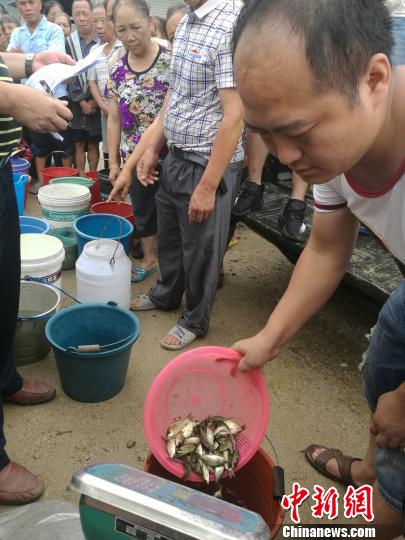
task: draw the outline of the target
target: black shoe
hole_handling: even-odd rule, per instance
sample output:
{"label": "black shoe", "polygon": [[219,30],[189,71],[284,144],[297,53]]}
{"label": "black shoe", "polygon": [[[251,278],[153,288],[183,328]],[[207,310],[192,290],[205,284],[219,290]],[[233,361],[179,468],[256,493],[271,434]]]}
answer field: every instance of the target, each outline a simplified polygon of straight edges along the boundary
{"label": "black shoe", "polygon": [[306,203],[302,201],[294,199],[290,199],[285,206],[278,219],[278,224],[281,229],[282,234],[287,238],[297,241],[301,241],[306,230],[306,226],[304,222],[306,207]]}
{"label": "black shoe", "polygon": [[242,192],[238,198],[234,206],[232,211],[232,215],[238,217],[242,217],[246,215],[252,211],[261,209],[263,206],[263,201],[264,185],[259,185],[251,181],[247,181],[244,188]]}

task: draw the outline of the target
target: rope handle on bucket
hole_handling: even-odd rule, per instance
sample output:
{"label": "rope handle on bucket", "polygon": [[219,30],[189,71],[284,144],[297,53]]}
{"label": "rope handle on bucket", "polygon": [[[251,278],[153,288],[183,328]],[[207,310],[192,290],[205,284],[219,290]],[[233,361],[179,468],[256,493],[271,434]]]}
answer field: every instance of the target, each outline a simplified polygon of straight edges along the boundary
{"label": "rope handle on bucket", "polygon": [[105,345],[96,344],[80,345],[76,347],[71,346],[65,349],[65,352],[84,353],[89,352],[100,352],[105,349],[114,346],[119,345],[124,342],[128,341],[136,336],[136,332],[125,338],[115,342]]}
{"label": "rope handle on bucket", "polygon": [[118,216],[112,215],[111,216],[106,222],[101,230],[100,235],[98,239],[100,240],[102,238],[102,234],[112,219],[116,218],[118,220],[119,226],[119,238],[116,245],[114,252],[109,262],[112,267],[115,263],[115,256],[119,246],[119,244],[122,238],[122,222],[119,218]]}

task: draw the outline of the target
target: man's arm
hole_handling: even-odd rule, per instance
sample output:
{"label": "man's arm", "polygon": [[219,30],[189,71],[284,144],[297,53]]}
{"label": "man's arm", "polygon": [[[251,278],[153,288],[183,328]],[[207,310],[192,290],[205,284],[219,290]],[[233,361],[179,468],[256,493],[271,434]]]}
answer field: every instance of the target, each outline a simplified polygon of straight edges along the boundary
{"label": "man's arm", "polygon": [[[36,71],[45,65],[53,63],[63,63],[69,65],[74,65],[75,63],[71,57],[63,52],[49,51],[43,51],[35,54],[33,62],[33,71]],[[0,55],[7,66],[12,77],[18,79],[26,77],[25,68],[26,54],[3,52]]]}
{"label": "man's arm", "polygon": [[237,342],[233,347],[243,355],[239,367],[243,371],[263,366],[266,362],[275,358],[289,339],[295,335],[313,315],[317,313],[332,295],[342,278],[354,248],[358,230],[358,220],[346,207],[337,211],[324,213],[314,212],[312,232],[310,238],[297,263],[286,291],[271,315],[265,327],[254,337]]}
{"label": "man's arm", "polygon": [[[138,160],[136,167],[139,181],[145,185],[154,183],[157,179],[155,172],[155,168],[158,162],[160,152],[166,143],[167,141],[164,132],[164,127],[163,122],[171,97],[171,92],[170,89],[167,93],[159,115],[157,118],[144,134],[143,137],[147,137],[148,144],[146,149],[143,153],[141,157],[136,156],[131,160],[131,164]],[[151,129],[154,133],[149,133]]]}
{"label": "man's arm", "polygon": [[17,28],[15,28],[12,33],[10,37],[10,41],[8,47],[7,46],[7,51],[11,51],[19,48],[18,38],[19,34],[19,29]]}
{"label": "man's arm", "polygon": [[225,171],[228,166],[234,152],[243,128],[243,107],[240,99],[239,94],[235,88],[219,89],[219,94],[224,114],[223,118],[217,132],[214,142],[210,158],[204,173],[190,200],[189,213],[190,222],[202,222],[208,218],[214,210],[216,191]]}

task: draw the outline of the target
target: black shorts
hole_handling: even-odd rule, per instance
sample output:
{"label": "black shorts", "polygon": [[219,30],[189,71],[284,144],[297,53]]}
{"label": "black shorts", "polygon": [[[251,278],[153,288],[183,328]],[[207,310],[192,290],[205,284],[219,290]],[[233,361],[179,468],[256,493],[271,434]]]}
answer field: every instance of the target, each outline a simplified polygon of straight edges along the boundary
{"label": "black shorts", "polygon": [[89,143],[100,143],[102,139],[101,135],[100,134],[96,135],[91,135],[89,131],[82,129],[72,129],[72,139],[73,143],[82,143],[80,142]]}
{"label": "black shorts", "polygon": [[158,188],[158,182],[145,188],[139,181],[134,170],[132,173],[132,184],[130,190],[130,195],[135,218],[135,223],[136,235],[140,238],[156,235],[157,231],[157,218],[155,200],[155,195]]}
{"label": "black shorts", "polygon": [[44,158],[55,152],[63,153],[65,158],[66,157],[73,155],[74,148],[72,138],[72,129],[69,127],[65,130],[57,132],[64,138],[62,142],[49,133],[40,133],[29,130],[30,147],[34,156]]}

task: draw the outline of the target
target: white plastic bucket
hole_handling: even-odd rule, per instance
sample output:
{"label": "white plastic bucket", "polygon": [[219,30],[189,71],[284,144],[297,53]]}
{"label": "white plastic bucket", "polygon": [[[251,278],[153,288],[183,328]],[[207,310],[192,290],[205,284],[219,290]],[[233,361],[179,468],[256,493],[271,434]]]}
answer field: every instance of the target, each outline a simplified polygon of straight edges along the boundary
{"label": "white plastic bucket", "polygon": [[62,264],[65,257],[65,251],[62,243],[58,238],[43,234],[28,233],[20,235],[21,259],[21,278],[23,279],[27,276],[40,277],[47,283],[61,287]]}
{"label": "white plastic bucket", "polygon": [[76,297],[81,302],[103,302],[114,301],[121,307],[130,308],[131,286],[131,261],[127,256],[121,243],[114,240],[104,239],[99,239],[86,243],[80,256],[76,262],[76,278],[77,292]]}
{"label": "white plastic bucket", "polygon": [[41,209],[42,216],[53,228],[72,227],[75,220],[80,217],[89,213],[89,208],[91,197],[90,191],[87,187],[75,184],[52,184],[41,187],[38,193],[38,199]]}

